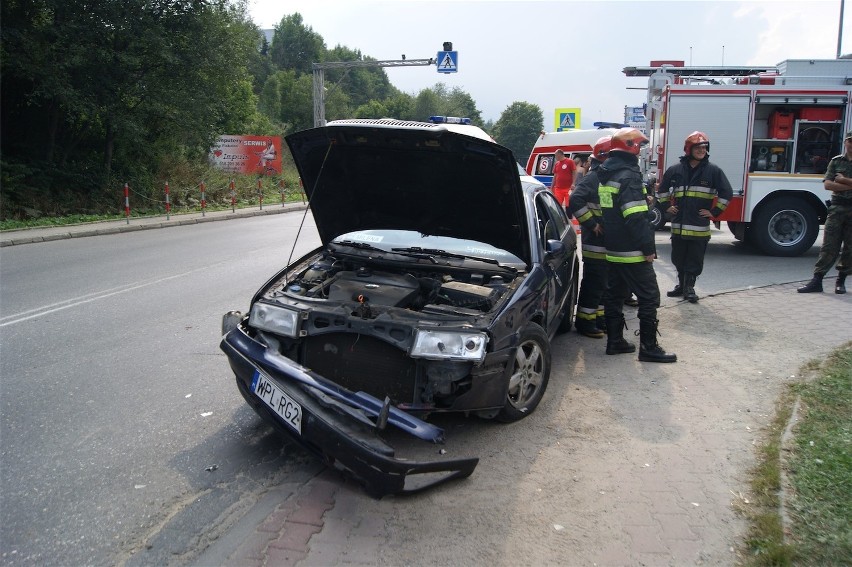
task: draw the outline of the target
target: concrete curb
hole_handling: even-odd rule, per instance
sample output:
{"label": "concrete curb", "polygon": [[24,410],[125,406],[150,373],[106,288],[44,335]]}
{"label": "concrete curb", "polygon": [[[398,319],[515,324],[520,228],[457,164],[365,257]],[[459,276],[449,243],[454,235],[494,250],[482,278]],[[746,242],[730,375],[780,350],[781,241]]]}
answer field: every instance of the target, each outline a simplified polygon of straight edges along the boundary
{"label": "concrete curb", "polygon": [[234,212],[229,210],[200,213],[171,214],[169,220],[164,216],[130,218],[129,224],[126,220],[104,221],[52,227],[39,227],[0,231],[0,247],[12,246],[66,239],[87,237],[188,225],[250,217],[270,215],[307,210],[307,203],[288,203],[283,206],[269,206],[263,209],[256,207],[239,209]]}

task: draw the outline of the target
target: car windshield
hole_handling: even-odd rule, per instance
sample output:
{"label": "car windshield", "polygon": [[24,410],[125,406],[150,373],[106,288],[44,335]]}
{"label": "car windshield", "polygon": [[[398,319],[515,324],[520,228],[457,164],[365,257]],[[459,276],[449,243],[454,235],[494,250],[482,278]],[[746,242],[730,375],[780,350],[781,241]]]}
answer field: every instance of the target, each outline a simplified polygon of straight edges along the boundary
{"label": "car windshield", "polygon": [[479,241],[440,236],[431,236],[412,231],[383,229],[372,229],[346,233],[335,238],[332,243],[340,245],[350,245],[355,248],[376,250],[392,253],[406,253],[424,255],[443,255],[464,259],[476,260],[521,268],[525,265],[522,260],[509,252]]}

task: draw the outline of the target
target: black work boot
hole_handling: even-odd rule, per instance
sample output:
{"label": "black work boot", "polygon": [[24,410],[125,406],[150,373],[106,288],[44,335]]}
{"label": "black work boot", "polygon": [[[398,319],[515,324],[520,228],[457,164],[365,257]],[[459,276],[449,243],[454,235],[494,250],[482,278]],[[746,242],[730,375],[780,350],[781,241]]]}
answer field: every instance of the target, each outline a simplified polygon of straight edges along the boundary
{"label": "black work boot", "polygon": [[697,277],[691,274],[687,274],[684,276],[683,295],[684,299],[692,303],[698,303],[699,298],[694,289],[695,282]]}
{"label": "black work boot", "polygon": [[665,363],[672,363],[677,361],[677,356],[672,353],[666,353],[662,347],[657,342],[656,337],[658,333],[658,320],[640,320],[640,328],[639,332],[640,338],[640,344],[638,358],[639,361],[643,361]]}
{"label": "black work boot", "polygon": [[806,285],[797,289],[797,293],[805,293],[822,292],[823,290],[822,282],[824,274],[816,273],[813,277]]}
{"label": "black work boot", "polygon": [[838,274],[837,279],[835,285],[835,290],[834,290],[836,294],[846,294],[845,281],[847,274]]}
{"label": "black work boot", "polygon": [[607,332],[605,316],[599,314],[596,318],[596,328],[606,335]]}
{"label": "black work boot", "polygon": [[623,331],[626,327],[626,323],[622,315],[620,318],[606,318],[607,332],[607,339],[606,354],[609,355],[632,353],[636,351],[636,346],[628,342],[623,337]]}
{"label": "black work boot", "polygon": [[594,321],[577,317],[575,320],[575,327],[578,333],[587,337],[600,339],[604,337],[605,333],[597,328]]}
{"label": "black work boot", "polygon": [[683,296],[683,288],[684,278],[679,272],[678,277],[678,282],[672,290],[667,292],[666,295],[669,297],[679,297]]}

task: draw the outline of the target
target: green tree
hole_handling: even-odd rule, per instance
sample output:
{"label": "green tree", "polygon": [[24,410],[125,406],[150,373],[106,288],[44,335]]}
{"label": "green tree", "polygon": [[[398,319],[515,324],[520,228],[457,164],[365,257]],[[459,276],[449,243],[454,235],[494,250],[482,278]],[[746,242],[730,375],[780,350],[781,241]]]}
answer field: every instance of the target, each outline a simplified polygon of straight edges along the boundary
{"label": "green tree", "polygon": [[258,28],[247,19],[244,2],[232,4],[225,0],[193,0],[148,2],[109,0],[93,3],[82,0],[4,0],[0,7],[2,43],[2,163],[4,174],[4,207],[35,199],[39,190],[56,197],[60,189],[75,192],[85,201],[99,188],[104,190],[129,177],[148,180],[159,170],[164,153],[198,158],[205,155],[212,139],[226,128],[238,128],[254,119],[255,107],[247,65],[259,42]]}
{"label": "green tree", "polygon": [[506,147],[511,149],[517,160],[524,164],[531,152],[536,139],[544,128],[544,120],[542,111],[538,106],[530,103],[515,101],[503,111],[494,126],[492,134],[497,142]]}
{"label": "green tree", "polygon": [[390,116],[386,106],[378,101],[374,100],[358,107],[355,111],[353,115],[356,118],[386,118]]}
{"label": "green tree", "polygon": [[312,63],[323,61],[326,48],[322,37],[309,26],[304,25],[302,16],[298,13],[283,17],[275,29],[270,52],[271,60],[278,69],[285,70],[291,69],[301,73],[312,74]]}
{"label": "green tree", "polygon": [[397,91],[382,103],[387,109],[387,116],[404,120],[409,120],[414,119],[413,106],[414,108],[414,101],[413,96]]}
{"label": "green tree", "polygon": [[446,85],[439,83],[434,88],[443,101],[443,108],[440,115],[463,117],[470,118],[472,123],[478,126],[482,126],[483,122],[481,116],[481,112],[476,108],[476,104],[470,94],[455,86],[447,92]]}
{"label": "green tree", "polygon": [[[383,67],[359,67],[346,69],[325,69],[325,82],[328,90],[339,89],[346,93],[353,106],[359,106],[374,100],[383,100],[392,94],[392,89],[385,71]],[[353,50],[338,44],[334,49],[327,51],[324,57],[325,62],[376,61],[372,58],[363,56],[359,50]]]}
{"label": "green tree", "polygon": [[285,134],[308,128],[313,127],[313,109],[312,102],[313,94],[312,79],[311,75],[298,74],[294,69],[275,72],[267,81],[262,90],[259,102],[259,106],[264,113],[282,126]]}

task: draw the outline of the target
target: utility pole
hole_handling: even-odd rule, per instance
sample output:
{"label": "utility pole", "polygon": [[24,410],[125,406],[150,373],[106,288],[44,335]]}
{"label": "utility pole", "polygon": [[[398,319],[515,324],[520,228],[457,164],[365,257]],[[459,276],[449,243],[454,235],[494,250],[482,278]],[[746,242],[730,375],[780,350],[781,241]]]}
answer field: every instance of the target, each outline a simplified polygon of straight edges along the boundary
{"label": "utility pole", "polygon": [[840,0],[840,12],[838,30],[837,53],[837,59],[840,59],[842,54],[841,52],[842,46],[843,20],[844,14],[844,6],[845,0]]}
{"label": "utility pole", "polygon": [[329,69],[347,69],[369,67],[406,67],[435,65],[437,61],[433,58],[425,59],[406,59],[404,57],[400,60],[368,61],[331,62],[321,63],[312,63],[313,75],[314,126],[318,127],[326,125],[325,114],[325,103],[324,70]]}

